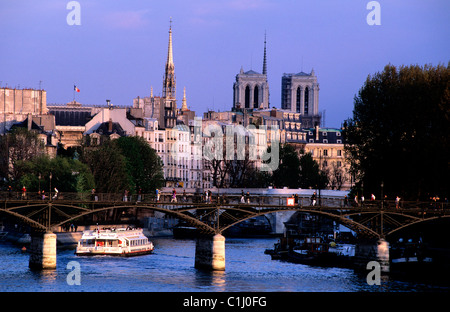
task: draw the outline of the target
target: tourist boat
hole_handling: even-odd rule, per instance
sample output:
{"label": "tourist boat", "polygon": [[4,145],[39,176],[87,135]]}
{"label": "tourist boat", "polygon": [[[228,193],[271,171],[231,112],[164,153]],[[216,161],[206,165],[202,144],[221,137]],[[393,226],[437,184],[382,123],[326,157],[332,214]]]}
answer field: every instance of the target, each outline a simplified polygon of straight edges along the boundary
{"label": "tourist boat", "polygon": [[78,243],[75,254],[80,256],[89,255],[103,255],[126,256],[132,256],[143,255],[151,253],[154,249],[153,243],[144,235],[142,229],[127,227],[129,228],[107,229],[101,229],[84,231],[82,236]]}

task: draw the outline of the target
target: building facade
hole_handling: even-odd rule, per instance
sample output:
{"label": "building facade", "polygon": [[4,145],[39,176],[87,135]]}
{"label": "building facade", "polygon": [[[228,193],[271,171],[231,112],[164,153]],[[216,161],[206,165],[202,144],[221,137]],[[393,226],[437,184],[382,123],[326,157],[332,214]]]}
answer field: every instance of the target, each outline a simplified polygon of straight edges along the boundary
{"label": "building facade", "polygon": [[313,69],[310,74],[302,72],[295,74],[292,73],[288,74],[285,73],[282,77],[281,104],[281,108],[291,112],[300,114],[302,123],[305,128],[313,127],[317,124],[320,125],[321,118],[319,112],[319,85]]}
{"label": "building facade", "polygon": [[307,143],[305,145],[304,149],[305,153],[311,153],[312,158],[319,164],[320,169],[327,173],[329,180],[328,188],[340,190],[349,190],[353,182],[350,172],[350,163],[349,163],[344,149],[345,139],[342,134],[342,130],[333,128],[320,128],[317,126],[313,128],[304,129]]}
{"label": "building facade", "polygon": [[269,86],[267,78],[266,39],[264,42],[264,53],[262,73],[251,70],[244,72],[243,68],[241,67],[240,73],[236,75],[236,80],[233,86],[233,110],[244,109],[265,109],[269,108]]}
{"label": "building facade", "polygon": [[21,122],[28,118],[30,114],[34,117],[48,114],[47,103],[47,94],[45,90],[29,89],[21,89],[2,87],[0,90],[0,135],[7,133],[13,124]]}

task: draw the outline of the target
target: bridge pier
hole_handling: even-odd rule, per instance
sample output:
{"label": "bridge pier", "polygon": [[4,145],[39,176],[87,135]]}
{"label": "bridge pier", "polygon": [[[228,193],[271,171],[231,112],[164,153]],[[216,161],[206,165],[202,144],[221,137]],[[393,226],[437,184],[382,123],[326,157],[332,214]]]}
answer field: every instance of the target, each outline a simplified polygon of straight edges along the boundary
{"label": "bridge pier", "polygon": [[29,267],[36,270],[52,269],[56,269],[57,240],[56,234],[49,232],[44,233],[34,233],[31,238],[30,250]]}
{"label": "bridge pier", "polygon": [[376,240],[367,240],[357,243],[355,250],[355,264],[357,269],[362,270],[367,270],[367,264],[371,261],[377,261],[380,265],[381,273],[387,273],[390,271],[389,264],[389,244],[386,240],[382,239]]}
{"label": "bridge pier", "polygon": [[198,238],[196,242],[195,261],[195,268],[202,269],[222,271],[226,270],[225,269],[225,237],[220,234],[217,234],[213,236],[202,236]]}

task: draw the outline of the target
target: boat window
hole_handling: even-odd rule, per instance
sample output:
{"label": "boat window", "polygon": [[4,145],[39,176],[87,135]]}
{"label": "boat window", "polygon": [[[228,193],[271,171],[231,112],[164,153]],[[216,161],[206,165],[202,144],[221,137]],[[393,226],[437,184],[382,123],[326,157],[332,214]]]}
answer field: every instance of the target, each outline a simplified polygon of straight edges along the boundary
{"label": "boat window", "polygon": [[92,239],[83,239],[81,242],[82,246],[93,246],[94,244],[94,240]]}

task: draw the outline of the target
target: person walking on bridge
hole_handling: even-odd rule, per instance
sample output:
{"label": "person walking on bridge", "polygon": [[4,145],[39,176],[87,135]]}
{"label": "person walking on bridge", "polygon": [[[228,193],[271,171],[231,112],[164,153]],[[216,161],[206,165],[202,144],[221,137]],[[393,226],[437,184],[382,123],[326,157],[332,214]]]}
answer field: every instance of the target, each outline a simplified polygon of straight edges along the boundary
{"label": "person walking on bridge", "polygon": [[316,204],[316,193],[315,191],[311,197],[311,206],[315,206]]}
{"label": "person walking on bridge", "polygon": [[176,191],[174,187],[173,189],[172,193],[172,197],[171,202],[175,202],[176,204],[177,200],[176,195]]}

